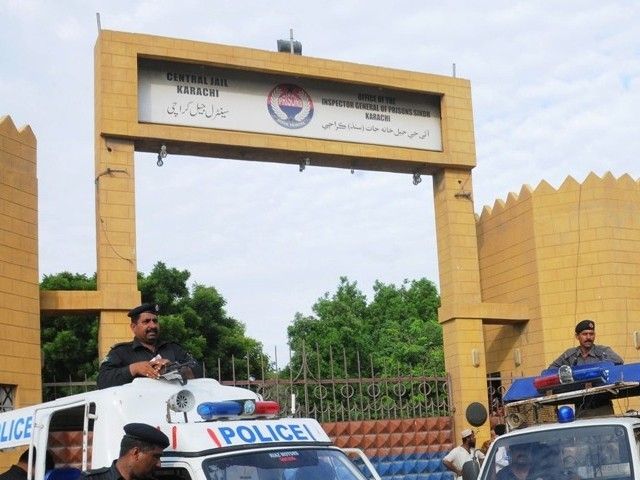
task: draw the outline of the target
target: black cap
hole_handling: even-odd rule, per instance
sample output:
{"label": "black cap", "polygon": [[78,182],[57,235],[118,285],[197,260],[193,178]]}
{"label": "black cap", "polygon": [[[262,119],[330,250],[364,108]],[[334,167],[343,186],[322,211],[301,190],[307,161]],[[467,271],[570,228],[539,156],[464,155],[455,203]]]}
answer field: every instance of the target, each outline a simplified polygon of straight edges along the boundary
{"label": "black cap", "polygon": [[146,303],[134,308],[127,313],[128,317],[134,318],[141,314],[145,312],[150,312],[156,314],[159,312],[159,306],[154,303]]}
{"label": "black cap", "polygon": [[575,333],[578,334],[585,330],[595,330],[595,323],[591,320],[586,319],[578,323],[575,327]]}
{"label": "black cap", "polygon": [[141,423],[130,423],[124,426],[124,430],[127,436],[128,436],[146,443],[162,447],[163,449],[168,447],[170,443],[169,438],[159,430],[147,424]]}

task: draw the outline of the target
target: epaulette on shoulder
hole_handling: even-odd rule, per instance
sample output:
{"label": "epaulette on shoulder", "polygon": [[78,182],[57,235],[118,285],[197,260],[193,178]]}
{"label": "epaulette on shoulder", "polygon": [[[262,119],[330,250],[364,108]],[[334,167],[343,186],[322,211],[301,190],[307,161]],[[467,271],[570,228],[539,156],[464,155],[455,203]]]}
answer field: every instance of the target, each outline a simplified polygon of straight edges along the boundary
{"label": "epaulette on shoulder", "polygon": [[131,341],[127,341],[129,342],[122,342],[112,345],[111,349],[114,349],[125,346],[132,346],[130,345],[134,342]]}
{"label": "epaulette on shoulder", "polygon": [[85,476],[89,477],[95,475],[103,474],[109,471],[111,467],[101,467],[103,468],[94,469],[84,473]]}

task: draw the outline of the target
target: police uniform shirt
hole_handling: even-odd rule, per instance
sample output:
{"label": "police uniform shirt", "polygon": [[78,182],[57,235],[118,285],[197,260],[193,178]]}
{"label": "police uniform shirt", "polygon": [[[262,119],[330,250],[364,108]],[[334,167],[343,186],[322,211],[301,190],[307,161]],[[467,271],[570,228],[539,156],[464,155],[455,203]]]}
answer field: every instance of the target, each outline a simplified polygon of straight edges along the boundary
{"label": "police uniform shirt", "polygon": [[116,460],[114,460],[111,466],[93,470],[86,472],[81,473],[80,480],[122,480],[124,477],[121,475],[116,466]]}
{"label": "police uniform shirt", "polygon": [[617,365],[622,365],[624,362],[622,358],[608,346],[598,345],[594,344],[588,353],[586,357],[583,357],[580,347],[574,347],[567,350],[550,364],[549,368],[558,368],[563,365],[575,366],[595,363],[603,361],[610,361]]}
{"label": "police uniform shirt", "polygon": [[136,339],[132,341],[120,343],[113,346],[107,356],[101,364],[97,379],[97,386],[101,389],[130,383],[134,378],[131,374],[129,368],[130,364],[142,361],[150,361],[157,355],[172,362],[184,363],[189,362],[189,366],[193,372],[195,378],[202,377],[202,372],[200,367],[190,354],[183,349],[180,345],[174,342],[159,342],[154,351],[149,350]]}
{"label": "police uniform shirt", "polygon": [[0,475],[0,480],[27,480],[27,472],[20,467],[16,465],[12,465],[9,469]]}

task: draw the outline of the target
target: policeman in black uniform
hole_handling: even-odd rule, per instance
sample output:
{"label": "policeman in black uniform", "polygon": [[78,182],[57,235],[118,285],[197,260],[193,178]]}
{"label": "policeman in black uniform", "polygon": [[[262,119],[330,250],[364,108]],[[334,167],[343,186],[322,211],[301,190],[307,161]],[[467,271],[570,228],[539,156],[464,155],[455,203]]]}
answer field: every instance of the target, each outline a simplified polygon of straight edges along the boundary
{"label": "policeman in black uniform", "polygon": [[6,471],[0,475],[0,480],[27,480],[27,476],[29,453],[29,448],[21,454],[17,463],[13,465]]}
{"label": "policeman in black uniform", "polygon": [[112,466],[81,473],[80,480],[132,480],[148,478],[152,478],[152,472],[160,466],[160,459],[163,450],[169,446],[170,442],[167,436],[159,430],[149,425],[142,423],[131,423],[124,426],[125,434],[121,441],[119,458],[113,461]]}
{"label": "policeman in black uniform", "polygon": [[128,315],[131,319],[130,327],[134,335],[133,341],[120,343],[113,346],[105,359],[101,363],[97,379],[97,388],[106,388],[129,383],[136,377],[159,378],[163,368],[172,361],[187,365],[183,367],[182,372],[187,378],[202,377],[202,370],[193,357],[175,342],[163,341],[159,340],[159,327],[157,315],[159,309],[158,305],[151,303],[145,303],[129,311]]}
{"label": "policeman in black uniform", "polygon": [[[0,480],[27,480],[27,476],[29,459],[29,449],[27,448],[20,456],[17,463],[13,465],[6,471],[0,474]],[[45,471],[48,472],[54,468],[55,468],[55,463],[51,451],[47,450],[45,460]],[[36,447],[32,447],[32,476],[33,476],[37,454]]]}
{"label": "policeman in black uniform", "polygon": [[604,361],[610,361],[619,366],[624,363],[623,359],[609,346],[599,345],[595,345],[595,323],[591,320],[581,320],[575,327],[575,336],[579,343],[579,346],[571,348],[566,351],[550,364],[549,368],[558,368],[563,365],[575,366],[594,363]]}
{"label": "policeman in black uniform", "polygon": [[[624,362],[621,356],[608,346],[595,344],[595,321],[587,319],[579,322],[575,327],[575,335],[580,345],[569,349],[550,364],[549,368],[558,368],[564,365],[572,367],[606,361],[612,362],[616,365],[622,365]],[[609,393],[586,395],[581,401],[576,403],[576,418],[588,418],[614,414],[613,404]]]}

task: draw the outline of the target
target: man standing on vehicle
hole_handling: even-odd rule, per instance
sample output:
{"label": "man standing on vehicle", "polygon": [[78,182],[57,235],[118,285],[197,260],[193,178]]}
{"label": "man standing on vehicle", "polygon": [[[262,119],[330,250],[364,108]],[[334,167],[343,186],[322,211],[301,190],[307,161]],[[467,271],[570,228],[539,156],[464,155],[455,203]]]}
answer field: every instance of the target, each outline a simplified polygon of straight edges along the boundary
{"label": "man standing on vehicle", "polygon": [[[616,365],[622,365],[624,362],[620,356],[608,346],[598,345],[595,344],[595,322],[589,319],[580,321],[575,327],[575,336],[579,343],[579,347],[574,347],[567,350],[550,364],[549,368],[558,368],[565,365],[572,367],[606,361],[612,362]],[[595,417],[605,415],[610,415],[614,413],[613,405],[609,394],[604,393],[602,394],[593,394],[582,398],[580,402],[576,404],[576,418],[582,418]]]}
{"label": "man standing on vehicle", "polygon": [[129,311],[128,315],[131,319],[130,327],[134,335],[133,341],[120,343],[113,346],[105,359],[101,363],[97,379],[98,389],[127,384],[137,377],[159,378],[164,367],[168,364],[174,362],[185,364],[180,371],[187,378],[202,377],[202,370],[190,354],[175,342],[163,341],[159,340],[158,305],[151,303],[145,303]]}
{"label": "man standing on vehicle", "polygon": [[475,448],[476,444],[476,440],[475,433],[470,429],[466,429],[461,432],[462,440],[462,444],[456,447],[447,454],[443,459],[444,466],[455,474],[457,480],[462,480],[462,473],[464,464],[468,461],[473,460],[478,460],[480,463],[484,458],[484,454]]}
{"label": "man standing on vehicle", "polygon": [[125,434],[121,440],[119,458],[114,461],[110,467],[106,467],[82,473],[80,480],[132,480],[149,478],[154,470],[160,466],[160,458],[164,449],[168,447],[170,442],[167,436],[159,430],[149,425],[141,423],[131,423],[124,426]]}
{"label": "man standing on vehicle", "polygon": [[579,343],[579,347],[574,347],[567,350],[550,364],[549,368],[558,368],[563,365],[574,366],[606,361],[610,361],[619,366],[624,363],[622,358],[608,346],[598,345],[594,344],[595,340],[595,323],[591,320],[583,320],[575,326],[575,336]]}

